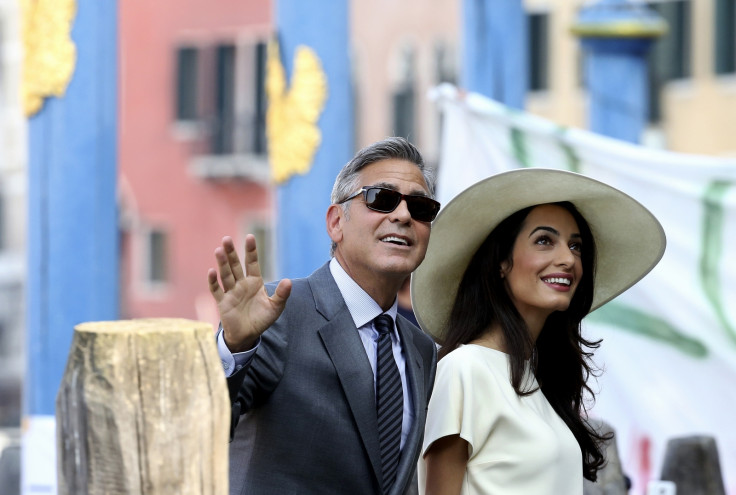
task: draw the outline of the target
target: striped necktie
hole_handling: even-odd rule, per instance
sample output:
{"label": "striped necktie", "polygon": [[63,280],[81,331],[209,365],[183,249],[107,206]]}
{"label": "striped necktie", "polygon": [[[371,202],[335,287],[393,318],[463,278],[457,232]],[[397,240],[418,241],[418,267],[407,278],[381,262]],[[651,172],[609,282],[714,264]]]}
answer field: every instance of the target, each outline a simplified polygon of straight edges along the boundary
{"label": "striped necktie", "polygon": [[379,441],[381,457],[383,481],[383,493],[388,493],[395,480],[400,453],[400,447],[403,412],[403,392],[400,374],[393,355],[391,339],[391,332],[393,328],[393,322],[390,316],[382,314],[374,319],[374,327],[378,331],[377,350],[376,402],[378,423]]}

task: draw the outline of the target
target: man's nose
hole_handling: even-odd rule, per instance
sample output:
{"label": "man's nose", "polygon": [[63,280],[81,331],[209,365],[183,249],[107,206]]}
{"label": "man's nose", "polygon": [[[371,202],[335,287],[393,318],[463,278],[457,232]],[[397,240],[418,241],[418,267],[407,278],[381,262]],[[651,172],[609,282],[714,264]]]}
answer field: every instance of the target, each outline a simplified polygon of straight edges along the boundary
{"label": "man's nose", "polygon": [[402,198],[398,206],[390,213],[390,217],[392,221],[406,222],[410,221],[411,217],[406,200]]}

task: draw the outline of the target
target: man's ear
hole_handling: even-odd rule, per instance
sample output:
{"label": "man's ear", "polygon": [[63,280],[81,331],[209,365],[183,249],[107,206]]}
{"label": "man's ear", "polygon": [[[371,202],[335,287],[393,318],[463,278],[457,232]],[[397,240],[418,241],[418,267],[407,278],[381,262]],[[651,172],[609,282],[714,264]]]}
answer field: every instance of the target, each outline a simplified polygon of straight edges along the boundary
{"label": "man's ear", "polygon": [[326,225],[328,234],[334,243],[338,243],[342,241],[343,236],[343,232],[342,230],[345,219],[345,213],[341,205],[332,204],[328,208],[326,216]]}

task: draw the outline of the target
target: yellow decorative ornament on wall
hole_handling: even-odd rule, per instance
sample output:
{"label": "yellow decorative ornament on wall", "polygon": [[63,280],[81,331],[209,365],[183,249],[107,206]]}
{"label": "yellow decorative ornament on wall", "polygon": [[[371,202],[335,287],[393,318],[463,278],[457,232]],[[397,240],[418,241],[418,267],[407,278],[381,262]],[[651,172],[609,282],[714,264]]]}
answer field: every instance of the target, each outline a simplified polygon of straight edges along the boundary
{"label": "yellow decorative ornament on wall", "polygon": [[44,98],[51,96],[63,97],[76,65],[76,47],[71,38],[71,29],[77,10],[76,0],[20,0],[22,21],[23,67],[21,86],[21,95],[24,112],[29,117],[39,111],[42,106]]}
{"label": "yellow decorative ornament on wall", "polygon": [[272,178],[277,183],[282,183],[295,174],[306,174],[311,168],[315,154],[321,142],[321,134],[318,124],[328,93],[327,79],[318,56],[311,48],[299,45],[296,51],[291,86],[287,89],[285,71],[280,59],[278,42],[272,40],[268,47],[268,52],[265,87],[268,103],[266,122],[266,130],[268,141],[268,152]]}

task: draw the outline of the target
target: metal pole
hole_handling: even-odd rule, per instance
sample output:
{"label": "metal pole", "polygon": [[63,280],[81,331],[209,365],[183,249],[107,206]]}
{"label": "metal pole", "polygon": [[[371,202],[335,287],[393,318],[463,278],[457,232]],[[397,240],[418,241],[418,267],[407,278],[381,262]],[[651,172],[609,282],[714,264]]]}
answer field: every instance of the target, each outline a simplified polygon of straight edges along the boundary
{"label": "metal pole", "polygon": [[463,63],[462,84],[466,90],[476,92],[515,108],[523,108],[528,85],[528,48],[526,15],[521,0],[463,0]]}
{"label": "metal pole", "polygon": [[[277,189],[277,247],[278,269],[280,276],[295,277],[308,275],[325,262],[329,254],[330,240],[326,232],[325,217],[334,180],[339,170],[353,155],[353,104],[351,84],[351,67],[349,55],[349,2],[345,0],[318,0],[307,2],[300,0],[281,0],[276,3],[276,20],[283,64],[286,70],[288,88],[293,89],[294,73],[294,59],[298,46],[307,46],[316,54],[327,81],[327,98],[318,122],[321,141],[307,174],[294,174]],[[285,144],[275,143],[269,135],[269,146]]]}
{"label": "metal pole", "polygon": [[[117,1],[77,0],[70,35],[75,48],[73,55],[73,73],[63,96],[46,98],[40,110],[29,119],[29,212],[27,314],[27,366],[24,399],[22,474],[22,494],[56,493],[55,428],[55,400],[64,370],[75,324],[86,321],[118,319],[118,234],[116,201],[117,127]],[[48,50],[46,55],[63,64],[69,62],[69,51],[60,50],[63,39],[44,39],[57,31],[43,30],[37,33],[34,50]],[[59,9],[62,5],[50,2],[32,2],[40,8]],[[26,62],[32,53],[27,42]],[[52,13],[34,12],[34,16]],[[75,2],[62,2],[67,6]]]}
{"label": "metal pole", "polygon": [[646,55],[654,40],[666,32],[666,23],[654,12],[639,4],[634,4],[624,0],[604,0],[596,4],[583,8],[572,31],[580,37],[585,54],[585,72],[590,101],[589,128],[594,132],[633,143],[639,142],[647,121],[648,96],[647,89],[648,75]]}

